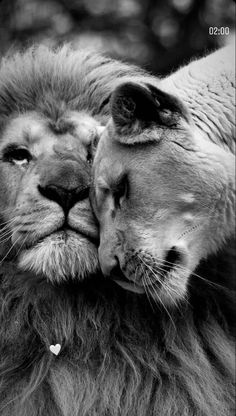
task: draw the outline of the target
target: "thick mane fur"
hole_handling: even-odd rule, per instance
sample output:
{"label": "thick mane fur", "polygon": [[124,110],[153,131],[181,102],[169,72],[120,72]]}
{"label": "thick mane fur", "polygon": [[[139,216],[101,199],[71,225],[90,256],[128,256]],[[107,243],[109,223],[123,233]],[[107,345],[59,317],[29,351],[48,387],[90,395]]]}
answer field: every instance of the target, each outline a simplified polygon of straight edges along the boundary
{"label": "thick mane fur", "polygon": [[[216,257],[209,259],[196,272],[207,280],[194,276],[190,279],[188,304],[179,305],[179,309],[167,310],[151,305],[145,297],[124,291],[107,279],[99,275],[92,276],[83,283],[54,286],[42,278],[26,273],[20,273],[14,264],[0,262],[0,416],[223,416],[234,415],[234,384],[235,354],[233,340],[234,301],[235,289],[233,285],[234,269],[230,242]],[[64,105],[71,109],[83,110],[99,116],[108,114],[108,101],[111,90],[122,77],[130,77],[130,71],[142,80],[145,75],[129,67],[112,61],[80,52],[69,53],[67,47],[55,53],[44,48],[32,49],[24,55],[19,54],[9,60],[3,61],[0,73],[0,114],[3,119],[11,116],[14,112],[41,109],[44,113],[49,109],[50,117]],[[57,343],[62,345],[61,353],[56,357],[49,352],[49,345]]]}
{"label": "thick mane fur", "polygon": [[68,44],[60,49],[53,50],[43,46],[34,47],[22,53],[18,52],[11,57],[2,58],[0,73],[0,117],[8,116],[18,112],[33,111],[41,111],[52,118],[57,118],[60,112],[67,110],[87,111],[92,115],[108,115],[109,107],[109,98],[112,90],[118,83],[125,79],[136,78],[140,81],[145,78],[145,74],[138,68],[123,64],[94,53],[83,51],[73,51]]}
{"label": "thick mane fur", "polygon": [[[164,310],[153,310],[144,298],[121,291],[97,275],[85,284],[75,287],[70,286],[52,287],[43,280],[36,280],[29,275],[15,275],[15,269],[2,272],[1,287],[1,415],[113,415],[227,415],[232,414],[233,406],[234,348],[231,338],[234,300],[230,280],[224,283],[225,289],[206,282],[191,282],[189,305],[182,306],[179,311],[169,311],[172,321]],[[52,357],[49,351],[49,345],[58,342],[62,343],[62,353],[57,357]],[[225,263],[222,267],[225,276]]]}
{"label": "thick mane fur", "polygon": [[[2,416],[29,415],[79,415],[133,415],[229,415],[233,414],[234,345],[232,340],[234,312],[234,291],[231,280],[233,268],[228,266],[227,272],[224,263],[211,259],[217,274],[205,264],[199,273],[212,281],[191,280],[189,304],[180,306],[179,310],[174,311],[154,310],[144,297],[124,292],[99,276],[95,276],[85,283],[77,286],[64,286],[54,287],[41,280],[31,276],[16,274],[14,269],[2,270],[1,287],[1,382],[0,387]],[[49,344],[60,342],[63,350],[57,358],[49,352]],[[224,276],[223,287],[216,284],[221,272]]]}

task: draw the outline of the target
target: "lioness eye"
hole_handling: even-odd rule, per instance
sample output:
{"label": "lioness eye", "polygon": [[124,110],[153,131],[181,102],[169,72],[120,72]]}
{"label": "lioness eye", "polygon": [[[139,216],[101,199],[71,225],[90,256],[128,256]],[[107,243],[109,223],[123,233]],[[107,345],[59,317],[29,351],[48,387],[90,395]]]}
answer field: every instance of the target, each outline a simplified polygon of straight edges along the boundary
{"label": "lioness eye", "polygon": [[92,163],[93,157],[92,145],[91,144],[88,146],[87,153],[87,161],[90,165]]}
{"label": "lioness eye", "polygon": [[116,206],[120,209],[121,205],[125,198],[127,198],[128,194],[128,179],[127,175],[123,175],[117,182],[114,187],[113,192],[114,201]]}
{"label": "lioness eye", "polygon": [[9,147],[4,153],[4,159],[16,165],[21,166],[28,164],[32,158],[32,157],[29,151],[25,148]]}

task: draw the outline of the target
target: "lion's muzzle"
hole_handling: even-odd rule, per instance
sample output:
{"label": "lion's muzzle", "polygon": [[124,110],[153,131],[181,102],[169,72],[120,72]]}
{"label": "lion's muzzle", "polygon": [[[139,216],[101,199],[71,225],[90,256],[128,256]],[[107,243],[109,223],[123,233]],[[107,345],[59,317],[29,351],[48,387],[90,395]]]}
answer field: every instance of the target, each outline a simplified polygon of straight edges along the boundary
{"label": "lion's muzzle", "polygon": [[50,160],[45,161],[45,168],[43,165],[42,173],[40,177],[40,182],[38,186],[38,189],[42,196],[57,203],[57,204],[61,206],[66,216],[70,210],[75,204],[89,197],[89,193],[90,177],[88,167],[84,161],[80,159],[79,162],[70,160],[54,162],[54,170],[52,174],[50,171]]}

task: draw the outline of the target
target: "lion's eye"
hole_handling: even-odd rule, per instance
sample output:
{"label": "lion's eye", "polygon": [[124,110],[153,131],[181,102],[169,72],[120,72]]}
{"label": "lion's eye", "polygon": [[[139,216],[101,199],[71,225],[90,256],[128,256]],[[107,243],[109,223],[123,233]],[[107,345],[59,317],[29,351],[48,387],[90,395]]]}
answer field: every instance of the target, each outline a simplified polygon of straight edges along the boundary
{"label": "lion's eye", "polygon": [[19,166],[24,166],[28,164],[32,159],[32,156],[29,151],[25,148],[21,148],[13,146],[10,146],[4,153],[4,159],[7,161]]}
{"label": "lion's eye", "polygon": [[97,134],[93,137],[92,144],[92,148],[95,152],[96,149],[100,138],[98,134]]}
{"label": "lion's eye", "polygon": [[99,136],[97,135],[95,135],[92,140],[87,149],[87,162],[90,164],[92,164],[96,149],[99,139]]}

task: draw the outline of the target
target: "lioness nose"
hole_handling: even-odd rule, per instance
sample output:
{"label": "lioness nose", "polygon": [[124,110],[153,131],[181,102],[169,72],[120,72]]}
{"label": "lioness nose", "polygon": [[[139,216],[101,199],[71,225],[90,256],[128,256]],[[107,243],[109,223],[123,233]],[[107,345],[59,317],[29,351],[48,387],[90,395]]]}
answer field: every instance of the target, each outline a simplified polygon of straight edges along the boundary
{"label": "lioness nose", "polygon": [[101,269],[104,276],[112,276],[113,278],[113,275],[117,274],[117,270],[119,270],[120,273],[119,264],[119,262],[117,257],[112,255],[108,250],[101,250],[101,248],[100,247],[98,251],[99,253],[99,260]]}
{"label": "lioness nose", "polygon": [[89,187],[87,186],[83,187],[79,187],[72,189],[67,189],[63,187],[56,185],[47,185],[43,187],[39,185],[38,188],[41,194],[48,199],[57,202],[63,209],[65,213],[68,213],[71,208],[78,202],[88,197],[89,195]]}

